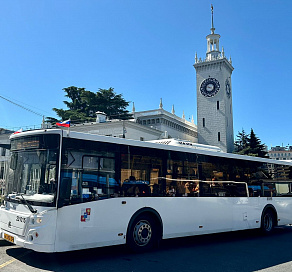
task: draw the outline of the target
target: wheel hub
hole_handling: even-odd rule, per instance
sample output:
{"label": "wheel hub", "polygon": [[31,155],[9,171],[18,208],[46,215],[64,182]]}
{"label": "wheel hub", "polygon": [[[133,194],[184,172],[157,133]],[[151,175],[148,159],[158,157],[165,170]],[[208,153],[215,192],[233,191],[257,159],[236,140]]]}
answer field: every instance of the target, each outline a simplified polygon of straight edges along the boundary
{"label": "wheel hub", "polygon": [[133,235],[134,240],[137,245],[142,246],[146,246],[149,242],[151,240],[152,232],[151,226],[149,222],[145,220],[146,221],[140,221],[135,225]]}

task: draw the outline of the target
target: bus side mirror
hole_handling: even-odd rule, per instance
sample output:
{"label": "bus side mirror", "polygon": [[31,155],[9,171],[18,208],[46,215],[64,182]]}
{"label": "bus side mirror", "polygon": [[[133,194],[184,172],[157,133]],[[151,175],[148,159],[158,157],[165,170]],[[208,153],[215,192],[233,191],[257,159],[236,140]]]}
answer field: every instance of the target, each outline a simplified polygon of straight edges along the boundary
{"label": "bus side mirror", "polygon": [[63,177],[61,181],[60,188],[59,196],[58,207],[61,207],[65,205],[68,205],[70,201],[71,189],[71,185],[72,181],[71,178],[67,177]]}

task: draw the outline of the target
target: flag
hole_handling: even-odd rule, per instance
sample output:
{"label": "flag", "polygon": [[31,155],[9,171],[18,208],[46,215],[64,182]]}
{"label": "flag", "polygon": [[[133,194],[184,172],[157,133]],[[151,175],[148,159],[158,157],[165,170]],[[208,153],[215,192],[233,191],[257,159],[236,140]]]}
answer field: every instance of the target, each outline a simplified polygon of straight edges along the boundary
{"label": "flag", "polygon": [[62,122],[57,122],[56,124],[57,126],[66,127],[70,127],[70,119]]}
{"label": "flag", "polygon": [[17,134],[23,132],[23,129],[22,128],[18,130],[13,133],[13,134]]}

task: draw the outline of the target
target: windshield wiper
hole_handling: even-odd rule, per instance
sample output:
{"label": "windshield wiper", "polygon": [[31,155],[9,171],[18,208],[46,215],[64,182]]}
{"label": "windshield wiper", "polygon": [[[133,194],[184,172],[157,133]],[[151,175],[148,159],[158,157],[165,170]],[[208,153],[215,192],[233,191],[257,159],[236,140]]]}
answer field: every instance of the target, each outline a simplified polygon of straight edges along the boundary
{"label": "windshield wiper", "polygon": [[23,194],[19,193],[21,194],[17,194],[21,196],[24,202],[29,209],[32,213],[37,213],[37,209],[36,211],[32,206],[23,196]]}

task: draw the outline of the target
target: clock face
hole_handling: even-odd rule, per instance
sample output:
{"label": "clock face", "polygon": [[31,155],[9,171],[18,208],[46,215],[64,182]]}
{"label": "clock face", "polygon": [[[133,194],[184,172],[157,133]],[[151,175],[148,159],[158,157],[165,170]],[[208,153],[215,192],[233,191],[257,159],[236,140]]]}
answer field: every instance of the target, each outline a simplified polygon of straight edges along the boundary
{"label": "clock face", "polygon": [[204,95],[206,97],[211,97],[215,96],[218,92],[220,88],[220,86],[219,81],[214,78],[207,78],[201,83],[200,90],[203,96]]}
{"label": "clock face", "polygon": [[228,98],[232,97],[231,96],[231,90],[230,83],[228,79],[226,79],[225,84],[226,93]]}
{"label": "clock face", "polygon": [[206,86],[206,90],[209,92],[212,92],[214,89],[214,85],[213,84],[209,84]]}

